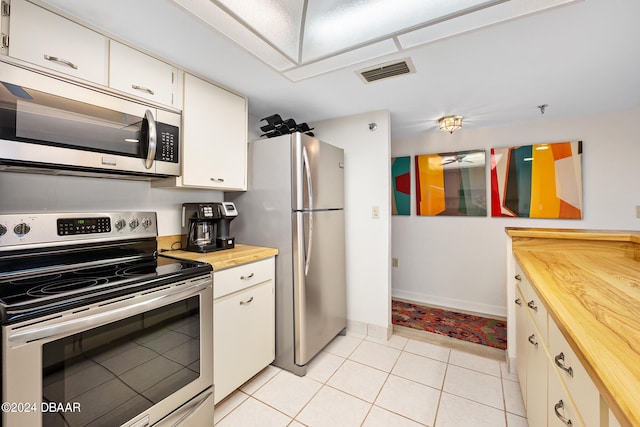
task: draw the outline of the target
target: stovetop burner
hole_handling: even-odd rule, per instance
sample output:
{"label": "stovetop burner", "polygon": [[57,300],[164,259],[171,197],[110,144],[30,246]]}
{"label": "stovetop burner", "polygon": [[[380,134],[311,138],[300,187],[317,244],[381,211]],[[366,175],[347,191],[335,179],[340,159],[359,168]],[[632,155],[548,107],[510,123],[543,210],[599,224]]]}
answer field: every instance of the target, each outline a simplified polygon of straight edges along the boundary
{"label": "stovetop burner", "polygon": [[162,274],[168,265],[172,271],[178,271],[185,267],[179,261],[163,257],[138,260],[96,266],[52,274],[5,281],[0,280],[0,302],[7,305],[24,303],[31,300],[53,295],[88,289],[107,284],[115,285],[119,282],[129,281],[133,278],[152,278]]}
{"label": "stovetop burner", "polygon": [[14,277],[6,280],[0,279],[0,320],[4,323],[12,323],[18,320],[40,316],[82,305],[161,285],[169,281],[183,280],[189,277],[205,274],[211,270],[211,265],[159,255],[121,262],[110,262],[105,259],[104,264],[83,268],[74,268],[50,274],[31,275],[23,279]]}
{"label": "stovetop burner", "polygon": [[[7,324],[43,316],[109,299],[122,297],[144,290],[176,283],[190,278],[209,274],[212,269],[209,264],[157,255],[157,220],[155,212],[133,212],[68,213],[0,214],[0,323]],[[103,225],[94,230],[93,224]]]}

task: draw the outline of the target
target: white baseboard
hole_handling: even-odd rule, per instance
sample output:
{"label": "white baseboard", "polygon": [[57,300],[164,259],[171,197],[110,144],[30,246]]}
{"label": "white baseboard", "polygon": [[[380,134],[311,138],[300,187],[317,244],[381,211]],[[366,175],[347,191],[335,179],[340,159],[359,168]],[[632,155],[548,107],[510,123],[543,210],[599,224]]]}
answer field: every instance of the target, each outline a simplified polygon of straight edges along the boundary
{"label": "white baseboard", "polygon": [[448,308],[455,310],[455,309],[482,314],[506,318],[507,314],[506,307],[486,304],[463,300],[446,298],[398,289],[392,289],[392,297],[408,300],[418,303],[422,303],[427,305],[438,306]]}
{"label": "white baseboard", "polygon": [[368,324],[364,322],[347,320],[347,329],[349,333],[357,334],[358,335],[369,336],[376,339],[385,340],[389,340],[392,334],[393,330],[393,326],[389,325],[385,327],[383,326]]}

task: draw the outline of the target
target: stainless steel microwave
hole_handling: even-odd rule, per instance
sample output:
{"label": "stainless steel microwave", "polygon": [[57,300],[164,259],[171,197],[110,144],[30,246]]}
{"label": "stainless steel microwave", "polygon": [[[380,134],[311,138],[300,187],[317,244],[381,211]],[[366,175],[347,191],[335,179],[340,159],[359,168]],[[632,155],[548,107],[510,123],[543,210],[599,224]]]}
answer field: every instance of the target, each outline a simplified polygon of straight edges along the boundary
{"label": "stainless steel microwave", "polygon": [[180,112],[170,110],[94,86],[70,80],[35,69],[0,59],[0,171],[50,172],[75,175],[102,176],[148,179],[180,175],[180,132],[181,116]]}

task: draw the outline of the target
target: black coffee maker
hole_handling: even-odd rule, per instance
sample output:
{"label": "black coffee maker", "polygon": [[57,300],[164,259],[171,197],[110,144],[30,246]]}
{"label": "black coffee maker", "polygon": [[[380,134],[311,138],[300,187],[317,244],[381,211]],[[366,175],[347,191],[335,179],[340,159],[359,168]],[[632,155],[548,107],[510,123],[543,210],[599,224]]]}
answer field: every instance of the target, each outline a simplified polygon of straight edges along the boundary
{"label": "black coffee maker", "polygon": [[198,252],[209,252],[226,249],[234,248],[234,238],[229,235],[230,223],[238,214],[235,205],[231,202],[214,202],[210,203],[185,203],[182,207],[182,240],[181,245],[183,250]]}

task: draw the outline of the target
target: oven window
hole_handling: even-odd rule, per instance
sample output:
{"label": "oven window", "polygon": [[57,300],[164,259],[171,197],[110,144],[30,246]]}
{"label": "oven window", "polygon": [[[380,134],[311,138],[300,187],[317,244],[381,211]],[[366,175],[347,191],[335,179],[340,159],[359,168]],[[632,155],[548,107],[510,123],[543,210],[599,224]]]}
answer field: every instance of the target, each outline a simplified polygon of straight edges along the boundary
{"label": "oven window", "polygon": [[78,404],[81,411],[52,411],[43,413],[43,423],[47,426],[107,426],[120,425],[154,405],[199,377],[200,373],[200,324],[199,297],[195,296],[185,300],[48,343],[43,346],[43,401],[55,404]]}

